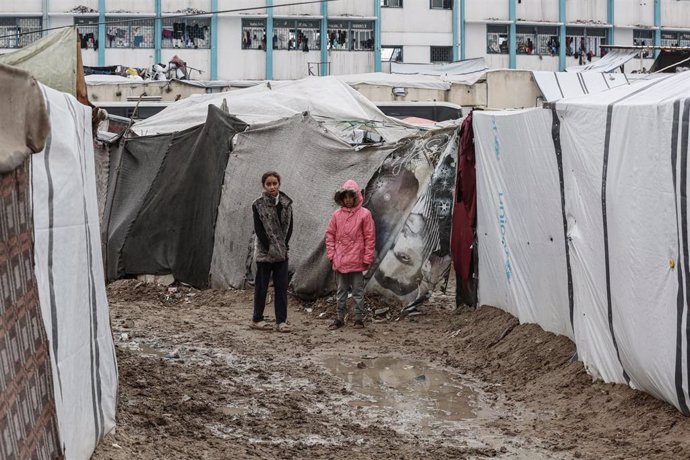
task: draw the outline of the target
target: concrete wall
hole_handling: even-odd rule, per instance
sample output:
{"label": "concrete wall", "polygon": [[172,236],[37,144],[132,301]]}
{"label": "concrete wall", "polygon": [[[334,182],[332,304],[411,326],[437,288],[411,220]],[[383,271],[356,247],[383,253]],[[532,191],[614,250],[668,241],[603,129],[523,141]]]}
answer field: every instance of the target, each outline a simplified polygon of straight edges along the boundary
{"label": "concrete wall", "polygon": [[[51,12],[65,12],[71,10],[77,6],[85,6],[92,9],[97,10],[98,8],[98,0],[49,0],[49,7]],[[1,3],[5,3],[5,0],[0,2]]]}
{"label": "concrete wall", "polygon": [[407,88],[407,95],[403,96],[395,96],[392,92],[392,87],[388,86],[376,85],[361,84],[352,86],[358,91],[370,100],[377,102],[402,101],[412,102],[423,101],[446,101],[448,91],[442,90],[425,89],[417,88]]}
{"label": "concrete wall", "polygon": [[466,107],[487,107],[487,83],[483,81],[470,86],[469,85],[453,84],[447,96],[447,102],[451,102]]}
{"label": "concrete wall", "polygon": [[305,5],[297,5],[284,7],[280,7],[280,5],[292,3],[297,3],[293,0],[273,0],[273,5],[277,7],[274,8],[273,15],[276,17],[288,15],[315,16],[321,16],[321,6],[317,3]]}
{"label": "concrete wall", "polygon": [[257,50],[245,50],[241,49],[241,18],[234,16],[221,16],[218,20],[219,29],[218,34],[218,42],[224,44],[218,51],[218,79],[240,79],[261,80],[265,79],[265,72],[266,52]]}
{"label": "concrete wall", "polygon": [[535,82],[531,72],[515,70],[499,70],[487,73],[487,107],[491,109],[500,109],[519,108],[536,107],[541,105],[541,92]]}
{"label": "concrete wall", "polygon": [[[559,2],[556,0],[533,0],[531,1],[524,1],[521,3],[517,3],[516,8],[517,19],[525,21],[538,21],[559,22]],[[577,0],[576,3],[583,0]]]}
{"label": "concrete wall", "polygon": [[[374,5],[372,0],[339,0],[328,3],[328,13],[329,17],[336,16],[347,16],[372,17],[374,16]],[[414,0],[408,3],[415,3]]]}
{"label": "concrete wall", "polygon": [[[614,0],[615,10],[615,23],[624,26],[636,26],[641,25],[650,27],[654,25],[654,0],[637,1],[631,6],[631,0]],[[688,8],[685,7],[686,20],[687,21]],[[616,31],[616,41],[618,41],[618,31]]]}
{"label": "concrete wall", "polygon": [[328,53],[330,64],[331,75],[343,75],[350,74],[365,73],[373,71],[374,63],[374,52],[365,52],[329,51]]}
{"label": "concrete wall", "polygon": [[203,94],[206,92],[205,88],[201,88],[176,82],[160,82],[162,81],[138,82],[134,81],[130,83],[107,84],[101,85],[88,85],[88,91],[90,100],[96,105],[107,102],[127,102],[128,97],[139,97],[145,93],[148,96],[161,96],[161,102],[172,102],[178,99],[186,98],[194,94]]}
{"label": "concrete wall", "polygon": [[19,12],[23,13],[28,12],[35,12],[39,15],[42,11],[42,0],[0,0],[0,12]]}
{"label": "concrete wall", "polygon": [[[606,23],[608,19],[607,8],[608,4],[608,0],[578,0],[574,1],[566,1],[566,17],[568,23],[575,23],[579,21],[596,21]],[[634,0],[628,0],[628,5],[632,4]]]}
{"label": "concrete wall", "polygon": [[465,12],[467,21],[492,19],[509,20],[509,15],[508,0],[466,0]]}
{"label": "concrete wall", "polygon": [[[288,79],[296,79],[303,78],[308,76],[308,62],[316,63],[320,62],[320,50],[307,52],[291,50],[279,50],[274,52],[273,73],[273,78],[277,80]],[[312,71],[314,75],[318,75],[318,66],[314,65]]]}

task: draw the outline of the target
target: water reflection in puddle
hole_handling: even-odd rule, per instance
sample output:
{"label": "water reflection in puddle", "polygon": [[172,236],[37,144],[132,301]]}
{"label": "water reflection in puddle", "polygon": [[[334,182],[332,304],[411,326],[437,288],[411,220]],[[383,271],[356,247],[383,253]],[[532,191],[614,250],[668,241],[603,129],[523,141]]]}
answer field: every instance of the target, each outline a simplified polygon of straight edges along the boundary
{"label": "water reflection in puddle", "polygon": [[477,417],[472,407],[478,398],[474,391],[458,382],[457,377],[419,362],[408,361],[392,357],[380,357],[373,359],[359,359],[351,357],[329,357],[323,362],[329,371],[349,383],[353,390],[370,398],[350,401],[351,406],[364,409],[370,407],[391,408],[416,419],[422,428],[446,421],[462,421]]}

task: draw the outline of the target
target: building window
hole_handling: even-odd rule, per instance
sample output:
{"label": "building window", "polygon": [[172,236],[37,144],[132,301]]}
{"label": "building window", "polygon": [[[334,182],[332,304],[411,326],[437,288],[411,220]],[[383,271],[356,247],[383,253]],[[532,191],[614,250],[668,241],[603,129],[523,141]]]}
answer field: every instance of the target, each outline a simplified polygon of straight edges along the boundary
{"label": "building window", "polygon": [[430,0],[430,8],[435,9],[452,9],[453,5],[453,0]]}
{"label": "building window", "polygon": [[403,46],[382,46],[381,51],[381,56],[382,62],[403,62]]}
{"label": "building window", "polygon": [[[654,31],[650,29],[635,29],[633,32],[633,46],[654,46]],[[645,50],[641,53],[643,58],[651,58],[652,56],[649,50]]]}
{"label": "building window", "polygon": [[400,8],[404,7],[403,6],[403,0],[381,0],[381,7]]}
{"label": "building window", "polygon": [[0,17],[0,48],[20,48],[28,45],[41,38],[42,19],[39,17],[33,18],[23,17],[19,18],[5,17]]}
{"label": "building window", "polygon": [[107,21],[106,36],[106,48],[154,48],[154,19],[109,18]]}
{"label": "building window", "polygon": [[583,64],[585,60],[589,61],[593,56],[602,56],[606,54],[605,50],[600,45],[608,45],[608,30],[604,28],[594,28],[566,27],[566,55],[578,58]]}
{"label": "building window", "polygon": [[669,31],[663,30],[661,33],[661,46],[666,47],[690,47],[690,33],[686,32],[673,31]]}
{"label": "building window", "polygon": [[242,19],[242,49],[256,49],[260,50],[265,49],[266,41],[266,19]]}
{"label": "building window", "polygon": [[439,47],[431,46],[430,49],[430,62],[435,63],[445,63],[453,61],[452,52],[452,46],[443,46]]}
{"label": "building window", "polygon": [[98,49],[98,17],[74,17],[74,24],[78,29],[80,44],[81,49]]}
{"label": "building window", "polygon": [[320,50],[320,20],[291,19],[274,19],[273,40],[273,48],[277,50],[299,50],[303,51],[316,50]]}
{"label": "building window", "polygon": [[328,49],[339,50],[370,51],[374,49],[374,21],[350,21],[328,20]]}
{"label": "building window", "polygon": [[162,32],[161,48],[210,49],[211,37],[211,18],[162,18]]}
{"label": "building window", "polygon": [[558,54],[559,46],[558,29],[555,27],[548,27],[529,25],[519,25],[516,29],[516,50],[517,54],[549,56],[554,56]]}
{"label": "building window", "polygon": [[489,24],[487,27],[487,54],[506,54],[509,52],[508,29],[508,25],[495,25]]}

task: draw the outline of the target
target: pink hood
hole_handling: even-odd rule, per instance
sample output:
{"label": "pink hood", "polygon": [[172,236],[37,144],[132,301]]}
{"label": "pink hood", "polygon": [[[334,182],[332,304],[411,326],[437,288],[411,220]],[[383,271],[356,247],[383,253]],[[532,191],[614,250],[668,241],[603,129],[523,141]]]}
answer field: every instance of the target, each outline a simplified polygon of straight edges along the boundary
{"label": "pink hood", "polygon": [[[330,219],[326,235],[327,255],[333,266],[333,270],[343,273],[360,272],[373,263],[375,247],[375,228],[373,219],[369,210],[363,207],[363,196],[360,188],[354,180],[348,180],[343,185],[341,189],[335,194],[334,199],[342,207],[335,211]],[[342,196],[344,191],[353,191],[356,195],[355,205],[351,208],[347,208],[342,205]]]}

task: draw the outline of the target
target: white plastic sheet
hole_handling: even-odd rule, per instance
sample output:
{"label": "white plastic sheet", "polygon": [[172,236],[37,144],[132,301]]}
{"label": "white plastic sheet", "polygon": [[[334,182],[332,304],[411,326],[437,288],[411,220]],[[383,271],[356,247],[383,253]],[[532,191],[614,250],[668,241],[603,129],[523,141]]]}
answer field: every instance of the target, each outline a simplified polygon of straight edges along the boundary
{"label": "white plastic sheet", "polygon": [[604,57],[589,64],[577,66],[572,66],[565,69],[569,72],[613,72],[638,55],[640,51],[621,49],[611,49]]}
{"label": "white plastic sheet", "polygon": [[[480,303],[492,303],[517,315],[521,321],[535,321],[546,329],[573,337],[580,357],[591,374],[608,382],[626,383],[667,401],[689,416],[688,372],[690,252],[688,248],[688,146],[690,135],[690,75],[679,74],[580,98],[559,101],[552,110],[540,109],[512,114],[477,113],[475,119],[475,137],[478,141],[478,233],[480,237]],[[561,223],[560,243],[568,242],[567,251],[535,257],[525,247],[525,239],[556,232],[556,223]],[[504,246],[510,250],[513,277],[510,287],[506,287]],[[552,291],[549,302],[539,298],[542,286]],[[496,160],[496,146],[501,147],[503,167]],[[515,152],[522,152],[522,161],[510,161]],[[554,205],[554,196],[563,196],[562,206]],[[572,295],[562,279],[572,279]],[[559,170],[560,152],[562,179],[555,183]],[[563,313],[571,308],[572,324]],[[544,265],[551,266],[551,274],[540,269]],[[496,197],[499,192],[506,196],[501,203]],[[507,230],[500,230],[501,214]],[[529,295],[517,296],[524,289]],[[554,309],[560,314],[549,316]]]}
{"label": "white plastic sheet", "polygon": [[630,85],[631,83],[625,74],[598,73],[594,72],[590,73],[572,73],[540,71],[534,71],[533,73],[535,80],[541,91],[546,101],[550,102],[565,98],[569,98],[598,93],[623,85]]}
{"label": "white plastic sheet", "polygon": [[551,113],[545,110],[530,110],[517,112],[474,112],[473,121],[478,158],[477,165],[477,229],[480,277],[479,288],[479,299],[482,304],[496,305],[524,321],[538,323],[547,330],[572,337],[570,324],[567,291],[567,271],[565,261],[565,246],[557,162],[550,131]]}
{"label": "white plastic sheet", "polygon": [[355,90],[343,82],[333,77],[310,77],[298,81],[280,82],[272,82],[240,90],[189,97],[173,104],[154,116],[136,123],[132,128],[134,132],[140,135],[148,135],[180,131],[205,122],[209,103],[220,107],[226,99],[229,112],[249,125],[268,123],[306,112],[322,123],[330,130],[344,140],[351,138],[353,131],[363,125],[380,134],[386,141],[394,142],[410,134],[416,134],[418,129],[399,120],[386,116],[371,102]]}
{"label": "white plastic sheet", "polygon": [[96,191],[90,109],[76,101],[73,97],[41,85],[49,114],[52,132],[44,151],[32,157],[33,208],[35,232],[35,269],[42,313],[50,345],[56,406],[61,438],[67,459],[88,459],[102,437],[114,428],[118,377],[104,281]]}

